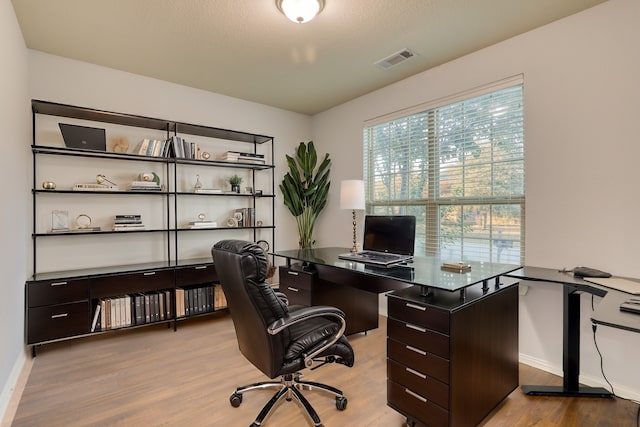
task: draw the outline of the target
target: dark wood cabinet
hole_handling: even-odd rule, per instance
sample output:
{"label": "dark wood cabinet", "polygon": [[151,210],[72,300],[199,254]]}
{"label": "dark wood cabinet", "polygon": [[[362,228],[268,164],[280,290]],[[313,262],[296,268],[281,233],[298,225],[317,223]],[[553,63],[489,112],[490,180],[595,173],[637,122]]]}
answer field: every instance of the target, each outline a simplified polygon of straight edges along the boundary
{"label": "dark wood cabinet", "polygon": [[389,294],[387,335],[388,373],[387,397],[388,405],[406,416],[409,421],[419,425],[464,427],[476,425],[518,385],[518,297],[517,286],[507,286],[484,290],[481,284],[467,288],[463,298],[457,293],[435,290],[430,296],[422,296],[417,286]]}

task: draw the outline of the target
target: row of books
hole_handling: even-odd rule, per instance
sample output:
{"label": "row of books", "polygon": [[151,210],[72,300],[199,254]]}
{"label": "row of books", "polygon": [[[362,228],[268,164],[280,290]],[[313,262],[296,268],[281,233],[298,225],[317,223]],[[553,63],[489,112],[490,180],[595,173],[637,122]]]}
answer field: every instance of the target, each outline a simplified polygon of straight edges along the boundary
{"label": "row of books", "polygon": [[260,164],[265,164],[265,158],[263,154],[252,153],[232,151],[228,151],[219,156],[219,160],[231,162],[251,163]]}
{"label": "row of books", "polygon": [[153,157],[163,157],[167,158],[171,157],[193,159],[201,159],[201,151],[199,145],[193,142],[189,142],[178,136],[173,136],[166,140],[143,139],[138,149],[138,154],[141,155]]}
{"label": "row of books", "polygon": [[255,226],[255,208],[240,208],[235,210],[234,218],[236,218],[238,222],[238,227],[251,227]]}
{"label": "row of books", "polygon": [[[174,319],[171,289],[100,299],[96,304],[91,328],[91,332],[115,329]],[[184,317],[218,310],[227,308],[227,301],[220,285],[210,285],[192,288],[177,288],[175,304],[176,318]]]}
{"label": "row of books", "polygon": [[211,285],[202,287],[190,288],[176,288],[176,317],[183,317],[198,314],[210,312],[222,309],[227,307],[227,301],[220,285]]}
{"label": "row of books", "polygon": [[173,311],[171,301],[171,290],[158,291],[100,299],[96,305],[91,328],[91,332],[108,330],[172,319],[173,317]]}
{"label": "row of books", "polygon": [[167,140],[143,139],[139,146],[138,153],[140,155],[155,157],[169,157],[170,155],[169,150],[170,148]]}

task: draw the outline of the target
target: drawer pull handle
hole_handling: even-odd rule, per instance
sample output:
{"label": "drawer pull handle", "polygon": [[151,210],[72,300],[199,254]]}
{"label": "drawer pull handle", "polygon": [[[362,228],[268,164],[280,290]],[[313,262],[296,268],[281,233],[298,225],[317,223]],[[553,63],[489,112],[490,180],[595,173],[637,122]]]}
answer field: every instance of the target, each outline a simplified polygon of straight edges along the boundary
{"label": "drawer pull handle", "polygon": [[286,272],[290,275],[297,276],[300,274],[298,272],[292,271],[288,271]]}
{"label": "drawer pull handle", "polygon": [[156,272],[144,272],[143,275],[146,276],[151,276],[156,274]]}
{"label": "drawer pull handle", "polygon": [[293,292],[299,292],[299,289],[291,287],[287,287],[287,289]]}
{"label": "drawer pull handle", "polygon": [[63,282],[54,282],[49,285],[53,287],[55,286],[59,286],[66,285],[69,283],[65,281]]}
{"label": "drawer pull handle", "polygon": [[426,379],[427,376],[426,375],[414,370],[410,368],[406,367],[406,371],[423,379]]}
{"label": "drawer pull handle", "polygon": [[197,266],[193,268],[197,270],[205,269],[208,267],[205,265],[201,265],[203,266]]}
{"label": "drawer pull handle", "polygon": [[426,307],[417,305],[415,304],[409,303],[405,303],[406,307],[416,309],[422,311],[426,311]]}
{"label": "drawer pull handle", "polygon": [[52,314],[51,319],[62,318],[67,317],[68,315],[68,313],[61,313],[63,314],[59,314],[53,315]]}
{"label": "drawer pull handle", "polygon": [[412,324],[406,323],[408,324],[405,324],[407,328],[413,329],[423,333],[426,333],[428,329],[420,327]]}
{"label": "drawer pull handle", "polygon": [[428,402],[427,401],[427,399],[410,390],[405,388],[405,392],[410,395],[418,399],[424,403]]}
{"label": "drawer pull handle", "polygon": [[427,354],[427,352],[411,346],[407,345],[405,347],[406,349],[417,353],[423,356],[426,356]]}

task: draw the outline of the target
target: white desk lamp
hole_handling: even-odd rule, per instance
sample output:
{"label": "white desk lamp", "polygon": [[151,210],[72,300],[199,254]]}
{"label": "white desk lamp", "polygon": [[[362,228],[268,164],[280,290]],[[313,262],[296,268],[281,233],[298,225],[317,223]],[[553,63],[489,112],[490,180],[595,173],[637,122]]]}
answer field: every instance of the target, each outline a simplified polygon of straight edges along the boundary
{"label": "white desk lamp", "polygon": [[356,210],[365,210],[365,204],[364,181],[360,180],[344,180],[341,182],[340,201],[340,209],[351,209],[353,218],[353,247],[351,248],[351,252],[357,252],[356,239]]}

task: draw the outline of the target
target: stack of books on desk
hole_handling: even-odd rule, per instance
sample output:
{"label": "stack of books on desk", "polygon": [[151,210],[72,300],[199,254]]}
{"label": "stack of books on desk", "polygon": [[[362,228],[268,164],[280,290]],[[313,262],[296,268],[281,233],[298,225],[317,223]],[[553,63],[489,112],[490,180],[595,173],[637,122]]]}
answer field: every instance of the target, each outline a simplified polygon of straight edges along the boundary
{"label": "stack of books on desk", "polygon": [[113,231],[128,231],[141,230],[146,229],[141,219],[141,215],[134,214],[132,215],[115,215],[114,220]]}
{"label": "stack of books on desk", "polygon": [[231,151],[228,151],[220,157],[220,160],[232,162],[250,163],[261,164],[265,164],[265,159],[263,154],[251,153]]}
{"label": "stack of books on desk", "polygon": [[135,191],[161,191],[161,186],[157,183],[153,181],[133,181],[130,186],[128,190]]}

